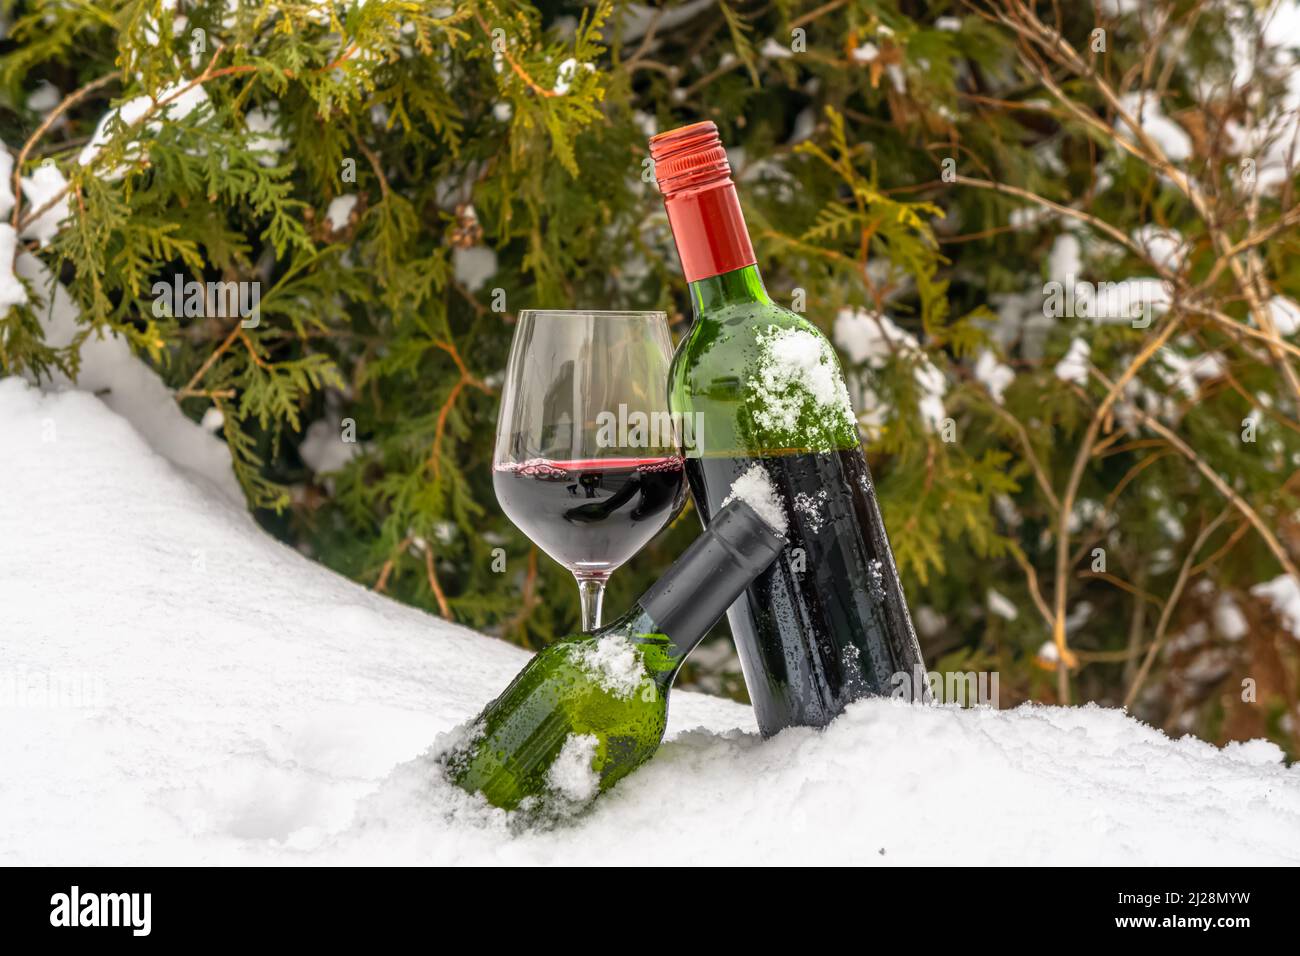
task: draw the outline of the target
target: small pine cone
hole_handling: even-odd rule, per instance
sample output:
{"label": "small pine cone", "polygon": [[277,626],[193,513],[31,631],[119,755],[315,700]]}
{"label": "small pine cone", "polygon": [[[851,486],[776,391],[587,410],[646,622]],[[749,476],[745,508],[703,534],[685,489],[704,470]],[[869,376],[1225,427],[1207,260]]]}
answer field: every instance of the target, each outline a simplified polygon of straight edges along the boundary
{"label": "small pine cone", "polygon": [[482,241],[483,230],[472,204],[462,203],[457,206],[455,211],[456,221],[448,230],[448,240],[452,246],[459,248],[467,248],[478,245]]}

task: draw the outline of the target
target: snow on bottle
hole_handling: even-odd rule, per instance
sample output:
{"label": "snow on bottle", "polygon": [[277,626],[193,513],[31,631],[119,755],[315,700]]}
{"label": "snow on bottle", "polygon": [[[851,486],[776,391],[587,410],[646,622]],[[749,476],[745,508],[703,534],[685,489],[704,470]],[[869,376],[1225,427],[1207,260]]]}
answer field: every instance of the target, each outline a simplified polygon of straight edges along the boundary
{"label": "snow on bottle", "polygon": [[684,660],[735,599],[782,552],[785,517],[769,485],[752,481],[738,485],[734,499],[719,511],[711,525],[622,618],[592,633],[563,638],[537,654],[441,759],[448,775],[458,786],[503,809],[561,813],[583,805],[649,759],[657,751],[665,731],[669,689]]}
{"label": "snow on bottle", "polygon": [[926,689],[914,685],[924,666],[860,443],[855,416],[834,349],[814,323],[774,303],[763,286],[723,147],[713,122],[703,122],[659,134],[649,141],[655,171],[691,295],[696,321],[678,346],[670,373],[670,404],[673,414],[696,423],[694,442],[686,448],[687,474],[696,506],[707,526],[714,519],[738,477],[760,471],[774,486],[789,525],[789,543],[781,557],[746,589],[727,614],[760,728],[765,736],[794,725],[823,726],[860,696],[891,694],[899,674],[918,698]]}

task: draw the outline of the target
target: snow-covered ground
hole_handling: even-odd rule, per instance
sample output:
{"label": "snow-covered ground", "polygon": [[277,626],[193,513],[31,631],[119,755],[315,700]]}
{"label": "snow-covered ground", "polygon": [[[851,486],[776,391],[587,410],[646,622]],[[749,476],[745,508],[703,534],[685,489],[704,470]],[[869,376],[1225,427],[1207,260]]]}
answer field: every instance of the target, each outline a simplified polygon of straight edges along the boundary
{"label": "snow-covered ground", "polygon": [[[823,733],[799,729],[762,742],[747,708],[700,694],[674,693],[668,741],[657,758],[600,800],[587,816],[547,832],[514,832],[501,813],[481,808],[439,780],[424,751],[498,692],[527,657],[517,648],[392,602],[322,568],[267,537],[221,488],[157,453],[180,445],[186,462],[207,462],[203,435],[185,441],[183,418],[159,423],[157,408],[142,432],[92,393],[42,392],[17,379],[0,381],[0,863],[42,864],[291,862],[440,863],[757,863],[761,862],[960,863],[1300,863],[1300,768],[1285,769],[1276,748],[1262,741],[1221,750],[1191,739],[1175,742],[1118,712],[1089,708],[954,709],[876,700],[858,705]],[[99,379],[124,382],[125,351],[99,356]]]}

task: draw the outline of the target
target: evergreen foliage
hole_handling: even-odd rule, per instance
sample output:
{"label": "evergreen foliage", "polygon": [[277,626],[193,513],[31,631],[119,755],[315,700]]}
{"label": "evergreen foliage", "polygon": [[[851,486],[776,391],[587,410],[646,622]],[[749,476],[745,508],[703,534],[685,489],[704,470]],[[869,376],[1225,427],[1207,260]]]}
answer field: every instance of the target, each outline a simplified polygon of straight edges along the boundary
{"label": "evergreen foliage", "polygon": [[[1269,318],[1276,297],[1300,298],[1293,168],[1267,182],[1243,173],[1277,144],[1243,154],[1229,128],[1260,133],[1297,69],[1290,55],[1260,56],[1244,78],[1234,38],[1263,31],[1263,8],[1241,0],[1089,6],[839,0],[824,2],[531,3],[479,0],[444,6],[404,0],[353,3],[151,0],[3,2],[9,33],[0,50],[0,136],[24,178],[51,164],[68,185],[38,207],[19,188],[11,223],[80,303],[83,338],[56,349],[42,338],[40,289],[0,316],[0,374],[75,373],[84,336],[119,334],[172,385],[185,412],[197,420],[214,407],[250,506],[269,530],[343,574],[409,602],[535,648],[577,624],[573,583],[509,524],[495,504],[489,472],[499,383],[517,311],[531,307],[666,308],[680,334],[690,311],[644,145],[649,133],[706,117],[720,124],[769,288],[831,333],[875,408],[862,410],[883,510],[932,668],[999,670],[1003,699],[1126,701],[1159,725],[1216,739],[1268,735],[1297,752],[1297,646],[1277,608],[1250,589],[1294,569],[1300,349]],[[1169,301],[1146,326],[1044,314],[1045,283],[1073,248],[1085,280],[1163,279]],[[260,282],[258,320],[156,307],[155,282]],[[606,606],[623,608],[696,533],[691,511],[614,577]],[[855,356],[846,331],[853,315],[892,322],[916,340],[876,338],[882,353]],[[1131,96],[1143,92],[1187,143],[1185,155],[1146,133]],[[316,473],[303,456],[308,434],[345,446],[326,472]],[[1074,380],[1057,373],[1075,338],[1086,343],[1094,371]],[[1183,252],[1164,260],[1135,235],[1152,227],[1176,233]],[[739,694],[738,673],[697,666],[687,679]],[[924,413],[934,374],[942,378],[944,422]],[[59,90],[60,107],[33,109],[28,99],[45,82]],[[1223,633],[1225,600],[1248,622],[1245,636]],[[63,205],[67,217],[45,243],[36,225]],[[986,371],[1003,366],[1005,394],[996,395]],[[1257,682],[1258,702],[1242,702],[1243,678]]]}

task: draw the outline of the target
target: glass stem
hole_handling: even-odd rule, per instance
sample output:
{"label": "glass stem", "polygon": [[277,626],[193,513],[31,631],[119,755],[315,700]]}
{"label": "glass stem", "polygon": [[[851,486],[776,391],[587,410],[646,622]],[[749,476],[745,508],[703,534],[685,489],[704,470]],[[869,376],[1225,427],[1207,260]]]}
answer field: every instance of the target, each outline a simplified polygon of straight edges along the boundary
{"label": "glass stem", "polygon": [[575,574],[579,591],[583,632],[591,633],[601,626],[603,599],[608,575]]}

